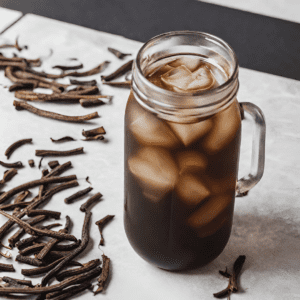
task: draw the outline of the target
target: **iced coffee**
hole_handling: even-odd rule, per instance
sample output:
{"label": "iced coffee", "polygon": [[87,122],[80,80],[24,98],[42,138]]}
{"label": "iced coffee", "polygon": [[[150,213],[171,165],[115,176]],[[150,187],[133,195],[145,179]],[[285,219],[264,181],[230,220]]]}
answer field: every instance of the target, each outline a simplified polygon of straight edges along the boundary
{"label": "iced coffee", "polygon": [[[141,105],[131,92],[126,109],[125,126],[125,227],[128,238],[134,250],[145,259],[163,269],[176,270],[204,265],[216,258],[223,250],[229,238],[232,222],[237,175],[241,130],[241,119],[238,101],[235,99],[217,113],[200,118],[195,123],[183,123],[161,118],[156,114]],[[158,60],[144,77],[154,85],[168,91],[179,93],[183,104],[185,103],[185,95],[205,91],[212,91],[228,79],[226,72],[207,60],[195,55],[179,55]]]}

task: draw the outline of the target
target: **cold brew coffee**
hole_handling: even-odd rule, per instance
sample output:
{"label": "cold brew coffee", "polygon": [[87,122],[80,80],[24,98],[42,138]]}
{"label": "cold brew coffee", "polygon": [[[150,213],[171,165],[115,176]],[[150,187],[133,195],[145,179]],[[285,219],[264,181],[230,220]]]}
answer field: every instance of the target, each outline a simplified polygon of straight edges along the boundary
{"label": "cold brew coffee", "polygon": [[[156,114],[141,105],[131,92],[127,105],[125,121],[125,213],[124,217],[126,234],[134,250],[146,260],[161,268],[169,270],[177,270],[205,265],[214,259],[221,253],[228,241],[231,230],[237,177],[241,130],[241,119],[238,101],[235,99],[217,113],[200,118],[195,123],[183,123],[161,118]],[[212,91],[229,79],[227,73],[211,61],[200,56],[184,54],[165,58],[154,63],[145,75],[148,81],[160,88],[180,94],[183,106],[185,102],[185,94]]]}

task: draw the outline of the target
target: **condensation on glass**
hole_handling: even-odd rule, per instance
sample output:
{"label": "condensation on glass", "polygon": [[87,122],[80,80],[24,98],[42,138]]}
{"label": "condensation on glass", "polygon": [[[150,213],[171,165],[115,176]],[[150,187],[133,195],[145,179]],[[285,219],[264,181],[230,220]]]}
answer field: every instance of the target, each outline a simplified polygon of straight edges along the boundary
{"label": "condensation on glass", "polygon": [[[232,49],[227,43],[212,35],[198,32],[183,31],[166,33],[153,38],[142,47],[134,63],[132,89],[127,103],[125,121],[125,198],[124,221],[126,234],[134,250],[147,261],[161,268],[169,270],[178,270],[202,266],[210,262],[220,254],[226,245],[231,232],[235,195],[245,193],[259,181],[263,174],[264,157],[265,124],[263,115],[258,107],[250,103],[238,103],[236,96],[238,89],[238,65],[236,57]],[[238,169],[241,132],[241,120],[244,113],[253,119],[255,128],[253,137],[252,164],[250,173],[238,181]]]}

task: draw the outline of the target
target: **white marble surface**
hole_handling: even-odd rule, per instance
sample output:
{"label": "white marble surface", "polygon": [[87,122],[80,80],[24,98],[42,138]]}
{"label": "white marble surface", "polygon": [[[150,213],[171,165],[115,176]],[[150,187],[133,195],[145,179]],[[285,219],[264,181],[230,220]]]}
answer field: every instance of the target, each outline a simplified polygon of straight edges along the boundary
{"label": "white marble surface", "polygon": [[[299,251],[300,223],[299,180],[300,168],[299,147],[300,132],[299,103],[300,82],[241,68],[239,100],[252,102],[260,106],[265,114],[267,125],[266,165],[264,178],[245,198],[237,198],[232,234],[228,244],[223,252],[215,261],[204,268],[192,271],[175,273],[163,271],[143,261],[133,250],[127,240],[123,227],[123,123],[124,111],[129,91],[100,85],[103,94],[115,95],[112,104],[97,108],[85,109],[78,105],[52,104],[33,104],[43,109],[71,115],[83,114],[97,110],[101,117],[85,125],[65,123],[36,116],[26,111],[16,111],[12,104],[14,96],[0,85],[1,112],[0,125],[0,159],[4,160],[4,150],[13,142],[21,138],[33,138],[33,144],[24,146],[13,154],[10,161],[22,160],[27,166],[3,189],[6,190],[25,181],[41,177],[38,168],[30,169],[27,165],[28,159],[34,158],[37,166],[39,159],[34,157],[34,149],[68,149],[84,146],[86,154],[70,158],[75,167],[64,174],[78,174],[80,186],[56,195],[46,207],[63,211],[62,220],[67,213],[74,221],[72,233],[79,237],[84,214],[79,211],[80,201],[68,206],[62,201],[65,197],[80,189],[88,187],[84,177],[89,176],[94,188],[95,193],[99,191],[105,196],[92,210],[91,242],[88,248],[80,257],[81,262],[100,257],[102,252],[98,249],[99,234],[94,222],[107,214],[116,214],[115,218],[106,228],[104,232],[106,244],[102,249],[112,259],[112,270],[109,284],[104,294],[95,297],[112,300],[129,299],[161,300],[166,299],[179,300],[213,299],[212,294],[226,287],[228,282],[218,274],[218,270],[230,266],[238,255],[245,254],[247,258],[241,277],[241,293],[232,296],[232,299],[299,299],[300,255]],[[66,58],[77,57],[88,69],[105,60],[112,60],[111,66],[102,74],[108,74],[122,63],[106,50],[108,45],[135,54],[142,44],[121,37],[32,15],[27,15],[4,34],[5,38],[13,39],[18,35],[29,44],[29,50],[23,54],[32,58],[47,54],[53,48],[53,55],[44,62],[43,69],[50,71],[50,66],[66,62]],[[96,127],[102,125],[106,128],[108,143],[81,141],[81,130]],[[245,173],[249,164],[251,131],[246,120],[244,128],[241,163],[241,177]],[[73,136],[77,141],[58,145],[51,142],[49,138],[58,138],[67,135]],[[19,270],[25,266],[14,261],[19,279],[23,277]],[[95,299],[90,292],[82,294],[78,299]],[[1,71],[0,84],[10,84]],[[48,158],[43,161],[43,168],[50,159]],[[99,75],[91,77],[100,82]],[[69,158],[60,158],[61,164]],[[0,225],[6,218],[0,217]],[[34,282],[39,282],[41,278],[34,278]],[[1,262],[9,263],[2,257]]]}
{"label": "white marble surface", "polygon": [[277,18],[299,23],[300,21],[300,2],[297,0],[250,0],[246,1],[238,0],[240,1],[232,0],[198,0],[200,1],[220,5],[232,8],[246,11],[264,15]]}
{"label": "white marble surface", "polygon": [[22,14],[21,12],[5,8],[0,7],[0,33],[3,31],[18,19],[22,16]]}

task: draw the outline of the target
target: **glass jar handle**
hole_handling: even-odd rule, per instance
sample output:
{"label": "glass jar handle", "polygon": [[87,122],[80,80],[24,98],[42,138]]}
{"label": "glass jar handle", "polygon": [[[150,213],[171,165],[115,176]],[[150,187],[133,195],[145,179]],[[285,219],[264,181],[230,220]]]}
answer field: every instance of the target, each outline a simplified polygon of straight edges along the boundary
{"label": "glass jar handle", "polygon": [[265,138],[266,130],[265,119],[263,113],[260,108],[253,104],[248,102],[241,102],[240,105],[242,113],[242,120],[244,114],[250,115],[254,122],[254,126],[252,144],[252,151],[251,166],[250,173],[242,178],[238,180],[236,188],[236,196],[239,197],[243,196],[259,182],[263,175],[264,170],[265,156]]}

